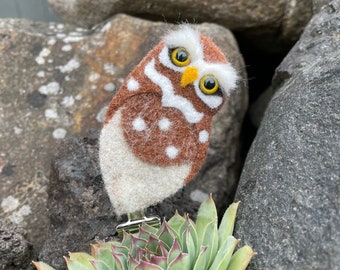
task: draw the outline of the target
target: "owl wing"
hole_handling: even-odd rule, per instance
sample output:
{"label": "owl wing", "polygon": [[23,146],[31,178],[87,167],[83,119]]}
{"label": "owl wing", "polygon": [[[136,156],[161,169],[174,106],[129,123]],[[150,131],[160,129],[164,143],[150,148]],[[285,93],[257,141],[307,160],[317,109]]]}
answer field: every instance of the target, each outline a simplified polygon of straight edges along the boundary
{"label": "owl wing", "polygon": [[195,148],[196,150],[195,156],[192,161],[192,164],[190,172],[186,178],[184,182],[185,182],[185,184],[189,183],[193,178],[199,171],[204,163],[207,155],[209,144],[210,137],[211,127],[212,116],[208,115],[205,115],[205,116],[200,123],[194,124],[195,128],[195,134],[196,140],[194,141],[195,145],[190,146],[191,148]]}
{"label": "owl wing", "polygon": [[164,44],[161,43],[153,49],[135,68],[127,77],[119,90],[113,98],[110,104],[105,117],[104,124],[107,124],[119,107],[124,104],[126,100],[134,96],[138,95],[151,93],[156,94],[162,95],[161,89],[150,80],[145,74],[145,68],[147,64],[150,60],[150,55],[155,55],[160,49]]}

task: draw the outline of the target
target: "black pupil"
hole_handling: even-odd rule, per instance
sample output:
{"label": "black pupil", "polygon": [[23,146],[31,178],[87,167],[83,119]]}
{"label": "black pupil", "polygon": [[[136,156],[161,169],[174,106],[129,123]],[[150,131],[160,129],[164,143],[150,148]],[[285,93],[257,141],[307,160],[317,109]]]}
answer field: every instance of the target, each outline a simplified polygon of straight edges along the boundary
{"label": "black pupil", "polygon": [[188,57],[187,53],[183,50],[178,50],[176,54],[176,59],[180,62],[185,62],[188,58]]}
{"label": "black pupil", "polygon": [[214,79],[212,78],[207,78],[206,80],[205,78],[204,84],[205,88],[209,90],[213,89],[215,87],[216,83]]}

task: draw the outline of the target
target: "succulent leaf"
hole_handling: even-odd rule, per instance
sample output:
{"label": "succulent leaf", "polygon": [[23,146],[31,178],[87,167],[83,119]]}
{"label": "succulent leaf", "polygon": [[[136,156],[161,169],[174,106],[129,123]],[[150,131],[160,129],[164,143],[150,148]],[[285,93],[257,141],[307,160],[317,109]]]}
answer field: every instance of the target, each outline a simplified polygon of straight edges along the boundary
{"label": "succulent leaf", "polygon": [[135,269],[136,266],[137,268],[138,262],[135,258],[134,259],[131,255],[131,253],[129,256],[129,268],[127,269],[131,270],[129,269]]}
{"label": "succulent leaf", "polygon": [[219,246],[221,246],[223,242],[226,238],[227,236],[232,235],[234,228],[235,221],[238,207],[240,203],[241,202],[235,202],[237,203],[232,203],[227,209],[224,214],[219,227]]}
{"label": "succulent leaf", "polygon": [[189,265],[189,269],[191,269],[190,266],[193,265],[196,258],[196,248],[194,240],[190,232],[190,225],[189,225],[186,230],[183,234],[183,252],[188,253],[189,257],[190,261],[189,259],[190,264]]}
{"label": "succulent leaf", "polygon": [[129,249],[124,246],[119,245],[119,242],[117,245],[116,242],[112,242],[112,244],[110,246],[111,250],[113,254],[122,254],[127,258],[129,253]]}
{"label": "succulent leaf", "polygon": [[180,229],[182,226],[186,221],[187,220],[183,217],[179,215],[178,211],[176,211],[174,216],[169,219],[168,223],[169,227],[171,227],[174,232],[178,235],[180,234]]}
{"label": "succulent leaf", "polygon": [[126,231],[123,231],[123,238],[121,244],[121,245],[126,247],[126,248],[130,249],[132,240],[131,239],[132,235],[127,233]]}
{"label": "succulent leaf", "polygon": [[190,235],[194,243],[195,248],[196,252],[196,255],[195,253],[192,253],[193,255],[195,254],[195,258],[197,256],[199,251],[198,236],[196,226],[196,225],[187,215],[187,221],[189,225],[190,233]]}
{"label": "succulent leaf", "polygon": [[115,261],[114,263],[114,258],[112,254],[112,252],[110,248],[105,248],[106,247],[102,248],[98,248],[96,252],[96,260],[102,261],[103,262],[107,265],[112,269],[114,267]]}
{"label": "succulent leaf", "polygon": [[139,238],[133,235],[131,235],[131,244],[130,251],[133,257],[136,257],[137,253],[137,250],[141,248],[144,249],[147,243],[148,242],[144,239]]}
{"label": "succulent leaf", "polygon": [[200,252],[195,263],[193,267],[193,270],[206,270],[207,261],[209,256],[206,255],[207,249],[207,247],[205,246],[203,247],[202,247]]}
{"label": "succulent leaf", "polygon": [[226,270],[230,261],[234,250],[236,246],[239,241],[232,236],[228,236],[222,244],[222,245],[217,254],[210,268],[208,269],[213,270]]}
{"label": "succulent leaf", "polygon": [[96,259],[90,255],[86,253],[83,253],[79,252],[77,253],[69,253],[69,258],[64,257],[66,261],[67,266],[69,270],[95,270],[94,266],[92,265],[90,261],[92,261]]}
{"label": "succulent leaf", "polygon": [[94,260],[89,262],[94,266],[96,270],[111,270],[115,268],[110,268],[105,262],[98,260]]}
{"label": "succulent leaf", "polygon": [[164,244],[168,251],[170,249],[173,244],[175,237],[171,229],[168,225],[166,221],[164,221],[159,229],[157,233],[157,235],[159,238]]}
{"label": "succulent leaf", "polygon": [[182,251],[177,239],[175,238],[174,242],[170,250],[169,249],[169,253],[167,257],[167,263],[169,264],[178,257],[178,255],[182,253]]}
{"label": "succulent leaf", "polygon": [[185,253],[182,253],[169,264],[167,270],[189,270],[190,264],[190,259],[189,255]]}
{"label": "succulent leaf", "polygon": [[[217,212],[216,207],[211,194],[210,194],[209,198],[202,203],[198,211],[196,222],[196,226],[197,234],[202,237],[205,233],[206,228],[211,222],[216,221],[216,223],[218,218],[217,216]],[[202,244],[202,238],[199,239],[201,240],[198,244],[201,246]]]}
{"label": "succulent leaf", "polygon": [[155,264],[149,262],[143,261],[142,261],[133,269],[136,270],[164,270],[161,267]]}
{"label": "succulent leaf", "polygon": [[150,233],[149,232],[145,230],[143,226],[142,225],[139,229],[138,234],[137,232],[137,237],[143,239],[148,240],[150,236]]}
{"label": "succulent leaf", "polygon": [[166,248],[163,242],[160,242],[160,243],[159,247],[161,256],[167,257],[169,252]]}
{"label": "succulent leaf", "polygon": [[159,266],[163,269],[166,269],[167,267],[167,257],[159,256],[152,256],[149,262],[155,264]]}
{"label": "succulent leaf", "polygon": [[206,258],[206,269],[211,265],[215,257],[218,250],[218,235],[217,224],[217,220],[211,222],[207,225],[203,236],[202,245],[207,247],[207,250],[205,254]]}
{"label": "succulent leaf", "polygon": [[242,270],[246,269],[251,259],[256,253],[248,246],[243,246],[243,247],[237,250],[232,257],[230,263],[228,267],[228,270]]}
{"label": "succulent leaf", "polygon": [[156,254],[160,254],[159,245],[160,247],[160,243],[161,241],[157,238],[158,237],[152,234],[150,234],[148,239],[145,240],[147,240],[147,244],[145,248],[151,252]]}
{"label": "succulent leaf", "polygon": [[151,234],[156,235],[156,234],[158,230],[157,228],[151,226],[145,222],[144,221],[141,227],[142,228],[146,231],[150,233]]}
{"label": "succulent leaf", "polygon": [[34,266],[35,266],[37,270],[55,270],[54,268],[43,262],[36,262],[34,261],[32,262]]}
{"label": "succulent leaf", "polygon": [[113,254],[116,270],[125,270],[127,267],[127,258],[124,254],[120,253],[113,253],[112,256]]}

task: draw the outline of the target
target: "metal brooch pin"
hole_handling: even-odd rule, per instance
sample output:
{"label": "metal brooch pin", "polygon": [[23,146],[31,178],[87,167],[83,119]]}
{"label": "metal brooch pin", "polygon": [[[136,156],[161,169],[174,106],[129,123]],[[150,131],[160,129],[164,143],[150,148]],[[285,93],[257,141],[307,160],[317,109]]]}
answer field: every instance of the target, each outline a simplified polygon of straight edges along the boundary
{"label": "metal brooch pin", "polygon": [[128,221],[124,223],[119,224],[116,228],[116,231],[120,237],[123,235],[123,231],[125,231],[132,234],[138,232],[141,225],[144,223],[155,228],[159,228],[161,224],[161,220],[159,216],[146,217],[145,212],[144,210],[140,210],[132,213],[128,213]]}

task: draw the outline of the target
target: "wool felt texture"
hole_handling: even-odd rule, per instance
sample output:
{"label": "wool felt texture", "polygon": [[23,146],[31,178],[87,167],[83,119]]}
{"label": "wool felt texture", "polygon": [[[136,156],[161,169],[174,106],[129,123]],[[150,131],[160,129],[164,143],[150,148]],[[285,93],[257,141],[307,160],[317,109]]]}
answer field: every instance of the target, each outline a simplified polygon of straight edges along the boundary
{"label": "wool felt texture", "polygon": [[[105,117],[104,125],[100,138],[100,161],[104,183],[116,212],[120,214],[136,211],[158,202],[173,194],[195,176],[204,162],[208,148],[212,118],[216,113],[229,93],[236,85],[237,76],[235,71],[217,46],[208,38],[187,26],[183,26],[178,30],[170,33],[153,49],[146,56],[134,70],[130,73],[110,104]],[[213,75],[218,81],[220,88],[216,93],[210,95],[202,92],[200,88],[200,80],[206,75]],[[190,62],[185,66],[177,66],[171,59],[171,52],[177,48],[184,48],[188,53]],[[184,73],[188,74],[185,84],[182,83]]]}
{"label": "wool felt texture", "polygon": [[125,213],[131,213],[149,206],[173,194],[174,190],[177,190],[179,186],[183,186],[183,179],[187,176],[191,169],[191,164],[186,164],[160,167],[156,165],[146,164],[133,153],[126,141],[122,129],[117,128],[121,122],[122,109],[118,109],[108,124],[104,126],[101,132],[101,141],[100,160],[101,168],[104,179],[105,187],[113,205],[117,215],[121,215]]}

